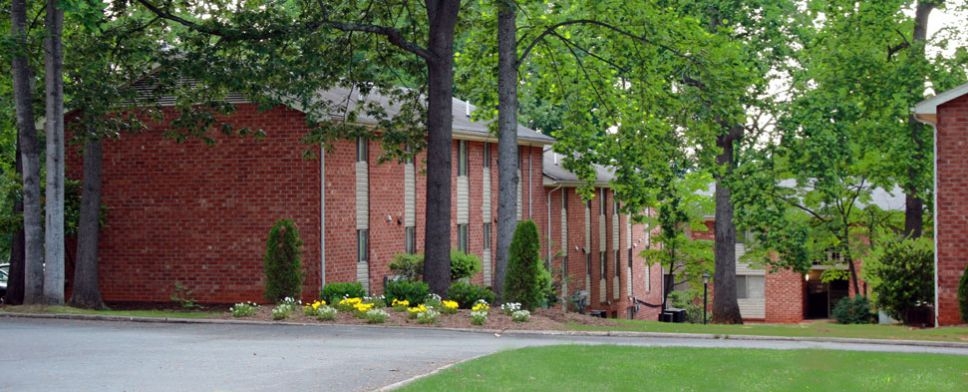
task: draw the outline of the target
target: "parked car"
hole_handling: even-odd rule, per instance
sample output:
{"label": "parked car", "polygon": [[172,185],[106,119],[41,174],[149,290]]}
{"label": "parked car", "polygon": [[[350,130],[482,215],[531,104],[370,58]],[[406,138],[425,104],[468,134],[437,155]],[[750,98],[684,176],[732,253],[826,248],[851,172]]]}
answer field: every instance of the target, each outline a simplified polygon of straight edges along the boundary
{"label": "parked car", "polygon": [[0,264],[0,303],[2,303],[3,298],[6,294],[7,284],[9,272],[9,264]]}

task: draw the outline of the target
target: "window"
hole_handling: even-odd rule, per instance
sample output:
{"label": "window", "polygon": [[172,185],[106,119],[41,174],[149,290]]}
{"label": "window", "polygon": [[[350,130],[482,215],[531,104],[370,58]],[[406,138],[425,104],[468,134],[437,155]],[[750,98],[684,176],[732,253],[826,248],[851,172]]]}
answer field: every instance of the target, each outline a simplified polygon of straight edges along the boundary
{"label": "window", "polygon": [[361,229],[357,231],[358,253],[358,262],[363,263],[368,262],[368,229]]}
{"label": "window", "polygon": [[356,162],[366,162],[368,159],[368,142],[365,138],[361,137],[357,137],[356,142]]}
{"label": "window", "polygon": [[491,249],[491,223],[486,221],[483,225],[483,241],[484,239],[483,248],[486,250]]}
{"label": "window", "polygon": [[469,248],[468,244],[469,240],[468,235],[468,226],[470,225],[464,224],[458,224],[458,248],[461,252],[468,253],[468,248]]}
{"label": "window", "polygon": [[760,299],[764,298],[764,276],[754,275],[736,275],[737,297],[739,299]]}
{"label": "window", "polygon": [[614,259],[615,264],[614,273],[615,277],[620,277],[620,270],[621,266],[620,257],[620,251],[615,249],[614,253],[615,261]]}
{"label": "window", "polygon": [[600,258],[600,276],[601,280],[606,278],[606,274],[607,252],[599,252]]}
{"label": "window", "polygon": [[488,168],[490,167],[491,157],[491,151],[490,146],[491,144],[485,142],[483,146],[483,166],[484,168]]}
{"label": "window", "polygon": [[458,142],[458,176],[468,176],[468,164],[467,145],[466,141],[462,140]]}
{"label": "window", "polygon": [[416,240],[415,236],[416,232],[414,226],[407,226],[405,229],[405,252],[409,254],[416,253]]}

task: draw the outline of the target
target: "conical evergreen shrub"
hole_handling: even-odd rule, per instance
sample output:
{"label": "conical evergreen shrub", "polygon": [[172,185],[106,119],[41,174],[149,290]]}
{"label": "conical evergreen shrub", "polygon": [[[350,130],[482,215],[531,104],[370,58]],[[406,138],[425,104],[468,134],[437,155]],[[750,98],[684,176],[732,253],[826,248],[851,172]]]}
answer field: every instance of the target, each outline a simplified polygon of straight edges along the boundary
{"label": "conical evergreen shrub", "polygon": [[527,220],[518,223],[509,248],[508,265],[504,286],[505,293],[503,298],[508,302],[520,302],[523,309],[533,310],[541,301],[542,292],[539,280],[540,246],[539,236],[537,227],[533,221]]}
{"label": "conical evergreen shrub", "polygon": [[276,303],[287,297],[291,297],[297,300],[301,297],[301,292],[303,277],[301,266],[301,242],[297,228],[291,220],[281,219],[274,224],[269,233],[264,260],[264,270],[266,278],[265,297],[268,301]]}

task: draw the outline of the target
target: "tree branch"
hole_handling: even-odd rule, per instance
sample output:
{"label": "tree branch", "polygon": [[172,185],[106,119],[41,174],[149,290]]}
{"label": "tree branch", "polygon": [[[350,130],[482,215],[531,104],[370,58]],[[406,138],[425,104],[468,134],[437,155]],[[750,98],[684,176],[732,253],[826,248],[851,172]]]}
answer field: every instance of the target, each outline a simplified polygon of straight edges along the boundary
{"label": "tree branch", "polygon": [[[548,35],[555,34],[555,30],[559,28],[572,25],[585,24],[604,28],[646,44],[651,44],[668,51],[680,57],[692,60],[692,57],[685,55],[678,51],[666,45],[656,43],[642,36],[636,35],[630,32],[607,23],[591,19],[579,19],[565,21],[551,25],[547,27],[525,47],[515,64],[516,69],[530,53],[534,47]],[[519,48],[525,37],[518,40]]]}
{"label": "tree branch", "polygon": [[261,30],[242,29],[217,23],[205,24],[197,23],[174,14],[155,5],[147,0],[135,0],[151,12],[164,19],[175,22],[193,30],[206,34],[219,37],[227,41],[252,41],[268,39],[300,33],[308,33],[324,28],[329,28],[345,32],[365,32],[384,36],[391,44],[425,59],[431,59],[435,56],[427,50],[405,39],[400,31],[391,27],[376,25],[334,21],[325,19],[309,22],[299,25],[280,28],[274,27]]}

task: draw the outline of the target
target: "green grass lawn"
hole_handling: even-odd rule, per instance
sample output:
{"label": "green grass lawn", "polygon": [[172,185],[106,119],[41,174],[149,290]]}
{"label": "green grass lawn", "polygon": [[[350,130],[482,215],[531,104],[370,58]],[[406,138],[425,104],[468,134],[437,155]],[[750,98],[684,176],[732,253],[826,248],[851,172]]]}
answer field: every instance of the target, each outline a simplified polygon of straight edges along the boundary
{"label": "green grass lawn", "polygon": [[964,391],[968,382],[968,357],[946,355],[882,353],[818,350],[774,350],[675,348],[649,348],[618,346],[580,346],[572,345],[521,349],[499,353],[463,363],[405,386],[403,391],[727,391]]}
{"label": "green grass lawn", "polygon": [[968,342],[968,327],[961,326],[957,327],[931,328],[921,329],[898,325],[846,325],[825,321],[808,322],[799,324],[760,324],[726,325],[675,323],[662,323],[655,321],[617,320],[619,326],[604,327],[581,325],[569,325],[573,330],[654,332],[677,333],[695,333],[725,335],[744,335],[818,337],[865,338],[878,339],[927,340],[957,342]]}
{"label": "green grass lawn", "polygon": [[204,318],[215,318],[222,314],[222,311],[210,311],[188,310],[183,311],[175,310],[92,310],[76,308],[65,306],[7,306],[0,309],[0,312],[17,313],[31,313],[64,314],[97,315],[106,316],[131,317],[175,318],[203,319]]}

